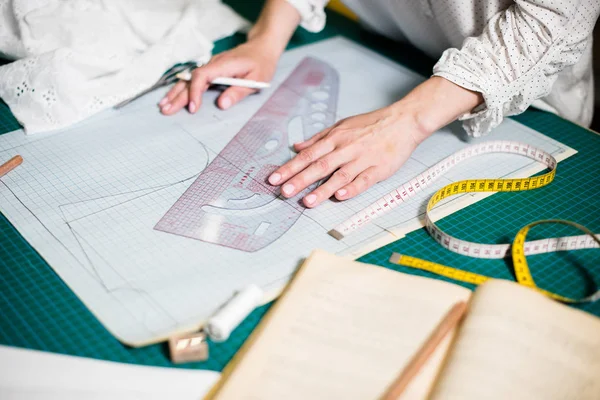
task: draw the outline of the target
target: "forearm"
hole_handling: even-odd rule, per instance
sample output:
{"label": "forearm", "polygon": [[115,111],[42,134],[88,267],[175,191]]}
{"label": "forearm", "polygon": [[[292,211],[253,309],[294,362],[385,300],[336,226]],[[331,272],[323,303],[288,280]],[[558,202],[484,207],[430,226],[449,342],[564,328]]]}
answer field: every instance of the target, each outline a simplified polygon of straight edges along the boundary
{"label": "forearm", "polygon": [[395,114],[407,116],[413,120],[417,128],[414,139],[418,144],[437,130],[455,120],[462,115],[471,111],[484,101],[481,93],[468,90],[443,78],[434,76],[419,85],[401,100],[390,106]]}
{"label": "forearm", "polygon": [[[600,1],[596,0],[515,0],[513,4],[490,18],[480,35],[466,38],[460,49],[453,48],[447,49],[433,69],[433,74],[447,79],[459,85],[482,93],[485,100],[485,107],[465,120],[464,127],[468,134],[478,137],[485,134],[501,123],[504,117],[521,113],[535,101],[548,95],[552,90],[559,73],[566,68],[577,64],[592,42],[591,37],[595,22],[600,14]],[[568,90],[572,93],[577,92],[575,85],[584,72],[580,69],[571,78]],[[585,101],[582,96],[580,105]]]}
{"label": "forearm", "polygon": [[300,15],[296,9],[285,0],[267,0],[258,20],[248,34],[248,41],[261,41],[268,45],[269,48],[277,58],[283,53],[292,35],[300,23]]}

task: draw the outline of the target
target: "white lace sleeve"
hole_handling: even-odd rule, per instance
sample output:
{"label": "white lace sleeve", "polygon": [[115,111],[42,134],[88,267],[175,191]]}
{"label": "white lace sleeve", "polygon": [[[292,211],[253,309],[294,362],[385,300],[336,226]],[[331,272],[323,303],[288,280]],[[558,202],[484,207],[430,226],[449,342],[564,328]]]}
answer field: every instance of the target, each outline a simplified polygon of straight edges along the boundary
{"label": "white lace sleeve", "polygon": [[311,32],[319,32],[324,28],[326,21],[326,17],[324,9],[329,0],[286,0],[297,9],[301,17],[301,26]]}
{"label": "white lace sleeve", "polygon": [[467,132],[474,136],[480,136],[487,133],[501,122],[504,117],[521,113],[536,100],[546,95],[550,92],[559,72],[576,63],[591,44],[591,33],[600,12],[600,0],[516,0],[514,5],[492,17],[480,36],[468,38],[464,41],[462,49],[447,49],[433,69],[434,75],[443,77],[467,89],[482,92],[485,104],[477,110],[461,117]]}
{"label": "white lace sleeve", "polygon": [[[10,8],[0,0],[0,33],[9,33],[0,37],[0,52],[19,59],[0,68],[0,96],[8,105],[27,133],[46,131],[66,127],[131,97],[155,83],[166,70],[176,63],[210,57],[214,40],[231,34],[245,25],[246,21],[218,1],[160,0],[88,0],[84,2],[66,2],[59,0],[8,0]],[[12,24],[4,24],[12,18]]]}

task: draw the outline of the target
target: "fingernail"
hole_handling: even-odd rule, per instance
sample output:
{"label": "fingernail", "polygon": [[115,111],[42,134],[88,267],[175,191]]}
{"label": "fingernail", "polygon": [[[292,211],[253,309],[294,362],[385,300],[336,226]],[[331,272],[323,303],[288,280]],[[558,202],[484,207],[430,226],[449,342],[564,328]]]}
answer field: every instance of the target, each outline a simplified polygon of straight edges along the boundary
{"label": "fingernail", "polygon": [[159,102],[159,106],[161,106],[161,107],[165,105],[168,101],[168,99],[169,98],[165,97]]}
{"label": "fingernail", "polygon": [[277,173],[273,173],[269,178],[269,183],[273,185],[277,184],[281,179],[281,174]]}
{"label": "fingernail", "polygon": [[314,203],[317,197],[315,194],[310,194],[304,198],[305,202],[310,205]]}
{"label": "fingernail", "polygon": [[336,192],[337,196],[342,197],[345,195],[346,195],[347,191],[346,189],[341,189]]}
{"label": "fingernail", "polygon": [[231,99],[228,97],[224,97],[221,101],[221,107],[222,109],[226,109],[230,107],[231,105]]}
{"label": "fingernail", "polygon": [[161,110],[162,112],[166,112],[171,108],[171,104],[170,103],[165,105],[164,105]]}
{"label": "fingernail", "polygon": [[188,106],[188,108],[189,112],[194,113],[196,110],[196,106],[194,102],[192,101],[191,101]]}
{"label": "fingernail", "polygon": [[285,184],[282,188],[283,193],[287,195],[291,194],[294,190],[294,186],[291,184]]}

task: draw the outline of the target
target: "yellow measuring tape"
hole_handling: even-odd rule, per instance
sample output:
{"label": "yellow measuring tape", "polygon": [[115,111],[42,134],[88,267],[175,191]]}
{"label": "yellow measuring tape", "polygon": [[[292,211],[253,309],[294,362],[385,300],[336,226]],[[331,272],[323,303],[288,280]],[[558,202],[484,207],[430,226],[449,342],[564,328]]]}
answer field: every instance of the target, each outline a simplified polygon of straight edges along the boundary
{"label": "yellow measuring tape", "polygon": [[[535,289],[556,300],[568,303],[578,303],[594,301],[600,299],[600,291],[581,299],[573,299],[553,293],[538,287],[534,281],[527,263],[524,249],[525,239],[528,232],[531,228],[537,225],[549,223],[556,223],[568,225],[575,227],[587,233],[596,244],[600,245],[600,240],[595,236],[593,232],[583,226],[570,221],[558,220],[542,220],[527,225],[519,231],[512,245],[512,256],[515,272],[516,280],[521,284]],[[490,279],[496,279],[490,277],[458,269],[422,259],[396,253],[393,253],[390,259],[392,263],[426,271],[458,281],[479,285]],[[593,246],[588,246],[584,248],[589,248]]]}
{"label": "yellow measuring tape", "polygon": [[[600,239],[591,231],[583,226],[570,221],[556,220],[547,220],[531,223],[521,229],[517,234],[512,244],[484,244],[465,241],[450,236],[435,225],[430,212],[441,201],[454,195],[476,192],[504,192],[529,190],[542,187],[553,181],[556,170],[556,162],[550,154],[521,143],[511,142],[497,143],[495,148],[485,152],[507,152],[525,155],[546,164],[550,171],[542,175],[530,178],[465,180],[449,184],[437,191],[429,200],[426,212],[426,227],[432,237],[440,244],[450,250],[464,255],[481,258],[502,258],[511,253],[514,266],[516,279],[521,284],[535,289],[554,299],[568,303],[577,303],[594,301],[600,298],[600,290],[581,299],[573,299],[553,293],[538,287],[533,278],[526,260],[526,255],[558,251],[600,247]],[[478,285],[492,278],[409,256],[394,253],[390,259],[392,263],[423,270],[455,280]],[[554,223],[572,226],[584,232],[585,235],[545,239],[527,242],[526,237],[530,229],[536,225]],[[470,156],[468,152],[455,156],[457,162]]]}

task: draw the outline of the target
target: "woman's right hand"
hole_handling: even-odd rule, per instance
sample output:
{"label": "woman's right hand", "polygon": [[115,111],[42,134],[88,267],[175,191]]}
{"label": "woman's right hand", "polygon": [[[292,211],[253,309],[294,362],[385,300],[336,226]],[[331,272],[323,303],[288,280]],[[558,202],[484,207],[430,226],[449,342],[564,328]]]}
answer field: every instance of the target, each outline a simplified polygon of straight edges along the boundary
{"label": "woman's right hand", "polygon": [[[271,49],[267,42],[260,39],[253,39],[233,49],[214,56],[208,63],[193,70],[191,81],[180,81],[169,91],[159,104],[162,113],[166,115],[172,115],[187,106],[190,113],[195,113],[202,104],[202,95],[208,88],[212,80],[218,77],[227,77],[269,82],[273,77],[279,57],[281,53],[276,49]],[[231,86],[220,95],[217,101],[217,105],[224,110],[229,108],[247,96],[255,92],[255,89]]]}
{"label": "woman's right hand", "polygon": [[[187,106],[189,112],[194,113],[201,107],[202,95],[208,88],[212,80],[219,77],[237,78],[268,82],[272,79],[279,58],[285,49],[292,34],[300,22],[300,14],[287,0],[267,0],[257,22],[248,33],[248,41],[233,49],[214,56],[209,63],[193,70],[191,82],[182,81],[177,83],[159,103],[161,112],[166,115],[172,115]],[[257,90],[246,88],[231,86],[220,95],[216,104],[224,111]]]}

